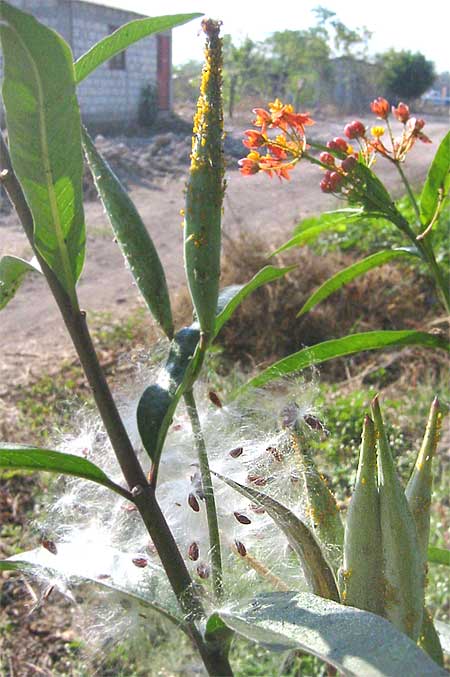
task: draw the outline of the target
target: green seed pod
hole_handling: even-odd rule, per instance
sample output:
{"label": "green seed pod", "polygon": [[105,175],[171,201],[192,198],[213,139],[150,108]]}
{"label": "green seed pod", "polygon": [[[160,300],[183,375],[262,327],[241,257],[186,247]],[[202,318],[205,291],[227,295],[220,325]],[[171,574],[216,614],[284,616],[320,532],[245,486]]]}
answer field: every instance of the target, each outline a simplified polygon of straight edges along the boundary
{"label": "green seed pod", "polygon": [[224,191],[223,114],[221,89],[222,81],[222,41],[219,37],[220,22],[206,20],[201,23],[206,36],[205,63],[202,74],[201,91],[194,120],[190,171],[186,192],[184,253],[187,278],[190,292],[201,330],[206,336],[207,342],[211,339],[214,329],[219,287],[221,238],[221,222]]}
{"label": "green seed pod", "polygon": [[380,502],[382,548],[384,567],[384,604],[385,616],[399,629],[416,641],[421,630],[424,600],[424,584],[425,580],[416,527],[407,502],[405,494],[395,470],[394,462],[387,438],[377,396],[370,404],[375,425],[378,451],[378,482]]}
{"label": "green seed pod", "polygon": [[[424,571],[426,573],[427,569],[429,533],[430,529],[430,511],[433,479],[432,472],[432,462],[439,439],[442,416],[438,399],[436,397],[431,406],[421,447],[411,476],[406,488],[405,493],[411,512],[415,521]],[[425,609],[423,613],[423,621],[418,644],[438,663],[442,666],[443,656],[440,641],[429,612]]]}
{"label": "green seed pod", "polygon": [[345,527],[343,568],[340,572],[340,590],[343,603],[383,616],[383,567],[380,506],[377,482],[376,449],[375,428],[370,416],[366,416],[364,421],[358,469],[354,490],[347,514]]}
{"label": "green seed pod", "polygon": [[405,491],[409,506],[415,522],[424,565],[426,565],[430,525],[430,511],[432,487],[432,462],[439,439],[442,416],[437,398],[435,398],[431,406],[423,441],[411,476]]}
{"label": "green seed pod", "polygon": [[307,503],[307,508],[314,532],[324,546],[328,547],[327,558],[336,570],[341,562],[342,549],[344,538],[344,530],[335,497],[328,487],[326,479],[319,472],[313,459],[310,446],[307,437],[299,428],[299,423],[291,432],[291,443],[299,470],[303,481]]}
{"label": "green seed pod", "polygon": [[444,662],[444,657],[439,636],[434,625],[432,618],[428,610],[425,607],[423,614],[423,618],[422,627],[418,641],[418,644],[438,665],[443,666]]}

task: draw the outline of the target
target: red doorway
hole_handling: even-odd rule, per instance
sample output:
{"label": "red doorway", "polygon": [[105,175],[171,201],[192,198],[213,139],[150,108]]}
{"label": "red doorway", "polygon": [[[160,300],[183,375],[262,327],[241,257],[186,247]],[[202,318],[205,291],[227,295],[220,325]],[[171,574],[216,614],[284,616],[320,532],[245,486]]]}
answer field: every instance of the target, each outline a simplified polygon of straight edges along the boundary
{"label": "red doorway", "polygon": [[158,105],[160,110],[170,110],[170,87],[171,65],[171,35],[157,35],[157,60],[158,94]]}

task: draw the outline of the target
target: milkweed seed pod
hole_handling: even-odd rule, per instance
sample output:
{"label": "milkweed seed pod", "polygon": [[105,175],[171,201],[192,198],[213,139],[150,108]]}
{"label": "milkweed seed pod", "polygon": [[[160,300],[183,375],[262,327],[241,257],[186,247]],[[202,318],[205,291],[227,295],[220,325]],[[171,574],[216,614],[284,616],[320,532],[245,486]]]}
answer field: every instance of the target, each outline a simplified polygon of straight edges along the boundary
{"label": "milkweed seed pod", "polygon": [[206,336],[206,341],[211,339],[214,329],[219,286],[220,269],[221,227],[222,207],[225,187],[224,178],[222,85],[222,41],[219,35],[221,23],[206,19],[201,24],[206,35],[205,64],[203,68],[201,86],[193,127],[191,162],[186,194],[184,249],[185,265],[190,293],[202,333]]}
{"label": "milkweed seed pod", "polygon": [[425,579],[416,527],[402,486],[397,476],[377,397],[370,404],[375,425],[377,442],[378,482],[380,501],[381,528],[384,569],[384,602],[385,616],[399,629],[416,641],[420,633],[422,622],[424,599],[424,587]]}
{"label": "milkweed seed pod", "polygon": [[340,570],[340,589],[342,601],[346,604],[378,614],[383,616],[383,567],[381,533],[380,508],[377,480],[376,445],[374,424],[367,415],[364,421],[359,462],[354,490],[347,514],[345,528],[343,569]]}

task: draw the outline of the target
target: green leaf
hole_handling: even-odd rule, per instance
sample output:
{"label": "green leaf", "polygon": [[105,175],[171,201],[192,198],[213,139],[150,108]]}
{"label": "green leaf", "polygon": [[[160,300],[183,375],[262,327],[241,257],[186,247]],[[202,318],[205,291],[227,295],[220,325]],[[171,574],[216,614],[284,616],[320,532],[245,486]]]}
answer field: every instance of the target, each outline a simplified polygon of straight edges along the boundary
{"label": "green leaf", "polygon": [[450,550],[441,548],[434,546],[428,546],[428,561],[435,564],[442,564],[450,567]]}
{"label": "green leaf", "polygon": [[385,616],[400,630],[417,642],[422,625],[424,602],[425,571],[415,523],[402,485],[398,477],[383,421],[378,399],[376,396],[371,403],[371,409],[374,421],[377,443],[378,487],[380,504],[381,534],[383,561],[383,573],[385,581],[384,592],[384,606]]}
{"label": "green leaf", "polygon": [[29,15],[1,1],[1,18],[0,30],[5,62],[3,92],[12,164],[24,192],[34,220],[34,239],[36,247],[75,304],[75,285],[83,266],[85,247],[85,232],[82,193],[83,164],[80,127],[80,115],[76,94],[71,50],[61,37]]}
{"label": "green leaf", "polygon": [[299,351],[278,361],[247,382],[238,392],[245,390],[251,387],[259,387],[270,381],[290,373],[299,371],[314,364],[318,364],[336,358],[369,350],[410,345],[420,345],[431,348],[439,348],[449,351],[450,345],[444,338],[423,332],[406,330],[398,331],[374,331],[354,334],[343,338],[330,340]]}
{"label": "green leaf", "polygon": [[257,642],[274,651],[300,650],[314,655],[332,665],[344,675],[354,677],[392,677],[397,674],[412,677],[444,677],[447,673],[437,665],[405,635],[392,626],[388,621],[374,614],[327,600],[309,593],[282,592],[261,594],[249,601],[242,602],[218,613],[227,626],[248,639]]}
{"label": "green leaf", "polygon": [[139,19],[130,22],[122,26],[99,42],[94,45],[91,49],[80,57],[75,63],[75,76],[77,84],[79,83],[102,64],[137,41],[152,34],[168,30],[176,26],[181,25],[201,16],[200,12],[199,13],[181,14]]}
{"label": "green leaf", "polygon": [[152,240],[134,204],[129,197],[126,191],[105,160],[101,157],[88,133],[83,128],[83,143],[87,159],[99,194],[119,245],[144,299],[151,312],[168,337],[172,338],[174,330],[168,289],[164,272],[161,262]]}
{"label": "green leaf", "polygon": [[153,480],[156,481],[157,470],[165,439],[177,405],[185,390],[191,386],[194,373],[198,367],[199,361],[199,353],[198,349],[200,334],[199,329],[192,325],[177,332],[171,344],[169,355],[166,363],[159,376],[157,383],[147,387],[140,399],[137,410],[137,418],[138,428],[143,444],[153,463]]}
{"label": "green leaf", "polygon": [[372,421],[367,415],[364,421],[357,476],[346,518],[345,528],[343,569],[340,576],[340,586],[342,598],[346,605],[352,606],[381,615],[384,611],[383,596],[384,587],[383,572],[381,529],[380,507],[377,483],[376,450],[375,428]]}
{"label": "green leaf", "polygon": [[97,466],[83,457],[38,447],[0,442],[0,468],[15,469],[24,469],[34,471],[43,471],[74,476],[93,481],[104,486],[129,499],[130,495],[127,491],[109,479],[105,473]]}
{"label": "green leaf", "polygon": [[4,308],[13,297],[22,283],[25,276],[30,272],[36,272],[41,273],[41,269],[35,258],[29,262],[23,259],[13,256],[6,255],[0,259],[0,309]]}
{"label": "green leaf", "polygon": [[431,222],[436,213],[440,201],[444,199],[450,189],[450,132],[448,132],[442,141],[430,166],[420,199],[420,209],[422,222],[426,227]]}
{"label": "green leaf", "polygon": [[135,556],[142,557],[141,553],[131,554],[93,542],[80,547],[79,543],[56,543],[56,554],[51,553],[43,547],[18,554],[0,563],[0,570],[17,570],[46,577],[52,580],[62,580],[64,584],[75,585],[91,583],[113,591],[130,600],[138,602],[140,606],[139,612],[144,612],[148,609],[158,611],[186,632],[186,627],[181,615],[177,609],[176,601],[167,584],[164,572],[160,566],[148,561],[147,567],[141,568],[132,563]]}
{"label": "green leaf", "polygon": [[401,249],[387,250],[376,253],[357,262],[340,271],[325,282],[310,296],[296,316],[299,317],[312,309],[313,307],[349,282],[372,269],[383,265],[395,258],[409,258],[413,256],[412,252]]}
{"label": "green leaf", "polygon": [[450,625],[447,623],[441,621],[435,620],[434,623],[438,633],[443,652],[449,656],[450,656]]}
{"label": "green leaf", "polygon": [[272,266],[267,266],[262,269],[248,282],[242,285],[231,285],[221,290],[219,295],[216,313],[215,335],[217,335],[222,327],[232,315],[240,304],[254,291],[263,285],[278,279],[284,276],[298,266],[295,265],[283,268],[279,268]]}
{"label": "green leaf", "polygon": [[440,638],[431,615],[427,608],[424,608],[422,626],[418,641],[418,646],[430,656],[438,665],[443,666],[444,662],[443,650],[441,645]]}
{"label": "green leaf", "polygon": [[278,527],[285,535],[290,545],[300,560],[306,578],[313,591],[318,595],[338,601],[339,595],[332,571],[325,559],[319,545],[310,529],[292,512],[285,506],[266,494],[251,487],[245,486],[218,473],[213,473],[229,486],[255,503],[263,507]]}

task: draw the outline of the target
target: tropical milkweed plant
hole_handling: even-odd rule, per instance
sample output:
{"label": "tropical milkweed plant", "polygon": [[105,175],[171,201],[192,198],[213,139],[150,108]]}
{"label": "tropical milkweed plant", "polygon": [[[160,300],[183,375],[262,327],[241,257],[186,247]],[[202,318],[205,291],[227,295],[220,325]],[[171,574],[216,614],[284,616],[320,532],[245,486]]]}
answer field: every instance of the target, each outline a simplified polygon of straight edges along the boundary
{"label": "tropical milkweed plant", "polygon": [[[215,409],[206,416],[198,406],[196,385],[206,356],[222,326],[251,291],[286,274],[291,269],[266,266],[246,284],[220,289],[220,249],[224,178],[220,22],[203,20],[206,45],[201,90],[194,122],[191,163],[186,190],[184,249],[186,275],[195,317],[190,327],[175,328],[164,270],[149,235],[127,193],[95,147],[81,121],[75,87],[102,63],[144,36],[179,25],[200,15],[177,15],[131,21],[74,61],[65,40],[29,15],[2,1],[0,27],[5,69],[3,92],[9,142],[1,141],[1,179],[36,255],[31,262],[8,255],[0,260],[0,306],[8,304],[27,273],[44,274],[75,347],[94,396],[99,418],[79,422],[80,435],[65,441],[60,450],[1,443],[0,467],[66,474],[65,492],[52,509],[42,546],[0,562],[0,569],[26,571],[65,590],[81,583],[112,591],[122,602],[116,620],[121,629],[133,617],[145,626],[158,613],[192,640],[209,675],[233,675],[228,653],[235,632],[282,653],[299,650],[316,655],[345,675],[443,675],[440,635],[448,632],[442,623],[437,629],[424,604],[427,561],[448,561],[448,552],[428,548],[433,459],[442,416],[437,399],[432,404],[421,449],[406,489],[398,480],[377,397],[364,421],[359,465],[353,496],[344,526],[337,505],[315,463],[311,440],[322,428],[300,386],[279,400],[270,390],[242,387],[254,407],[241,406],[239,397],[225,404],[212,394]],[[136,401],[119,407],[103,374],[89,330],[87,313],[79,308],[77,283],[83,268],[86,241],[82,195],[83,151],[118,242],[142,296],[168,340],[167,357],[158,374],[145,383]],[[448,185],[448,154],[443,147],[436,156],[420,203],[426,231],[430,231]],[[360,199],[401,219],[363,157],[351,155],[350,177]],[[352,350],[416,343],[435,349],[449,350],[443,337],[422,332],[378,332],[374,342],[354,344]],[[282,367],[264,371],[263,383],[317,362],[350,352],[336,344],[318,350],[304,349]],[[302,153],[307,151],[302,128],[309,120],[284,108],[278,120],[292,128]],[[434,270],[426,232],[419,249]],[[349,164],[343,149],[329,154]]]}

